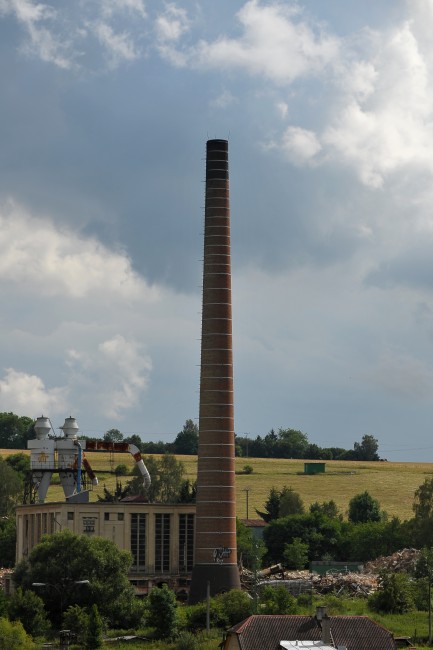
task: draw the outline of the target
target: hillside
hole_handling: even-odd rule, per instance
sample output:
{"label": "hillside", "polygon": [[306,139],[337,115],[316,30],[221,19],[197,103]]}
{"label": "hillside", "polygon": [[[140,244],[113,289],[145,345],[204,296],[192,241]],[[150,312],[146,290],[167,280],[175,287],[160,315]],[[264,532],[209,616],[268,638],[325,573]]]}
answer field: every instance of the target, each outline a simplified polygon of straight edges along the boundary
{"label": "hillside", "polygon": [[[291,487],[300,493],[306,506],[315,501],[321,502],[333,499],[343,513],[346,513],[349,501],[352,496],[366,490],[380,502],[382,509],[403,519],[410,518],[412,514],[412,503],[415,490],[426,478],[433,475],[433,464],[427,463],[363,462],[327,461],[325,474],[310,476],[303,475],[304,460],[236,458],[237,513],[240,518],[246,517],[246,494],[245,489],[249,487],[249,518],[256,517],[255,508],[261,510],[272,486],[280,489],[285,485]],[[106,472],[113,471],[118,464],[125,464],[132,469],[135,462],[129,454],[116,454],[88,452],[86,456],[99,478],[99,486],[92,491],[91,500],[96,500],[98,494],[102,494],[104,484],[109,488],[115,485],[115,476]],[[184,464],[187,477],[191,480],[195,480],[197,468],[197,458],[193,456],[177,456]],[[59,485],[52,485],[48,493],[48,500],[63,500],[63,494]],[[0,455],[4,457],[23,450],[0,450]],[[241,473],[246,464],[253,468],[253,473],[248,475]],[[127,481],[129,477],[121,477],[122,484]]]}

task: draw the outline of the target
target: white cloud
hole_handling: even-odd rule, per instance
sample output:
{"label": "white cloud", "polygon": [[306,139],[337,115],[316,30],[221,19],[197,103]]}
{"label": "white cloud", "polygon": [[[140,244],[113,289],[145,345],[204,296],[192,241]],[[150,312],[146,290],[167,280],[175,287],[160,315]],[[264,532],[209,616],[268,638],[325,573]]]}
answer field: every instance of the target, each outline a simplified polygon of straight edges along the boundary
{"label": "white cloud", "polygon": [[289,126],[284,133],[281,142],[281,147],[289,160],[296,165],[301,165],[312,161],[321,150],[321,146],[314,132],[298,127]]}
{"label": "white cloud", "polygon": [[276,107],[279,114],[283,119],[287,117],[289,111],[289,107],[287,103],[283,101],[280,101],[276,103]]}
{"label": "white cloud", "polygon": [[132,61],[136,59],[140,56],[140,52],[135,43],[133,38],[130,33],[124,32],[120,33],[115,31],[109,24],[102,22],[93,25],[92,29],[97,38],[107,51],[110,59],[110,66],[114,68],[119,66],[123,61]]}
{"label": "white cloud", "polygon": [[73,59],[70,51],[71,47],[71,41],[67,38],[61,39],[58,34],[54,35],[54,30],[46,26],[54,23],[58,17],[58,13],[50,6],[42,3],[35,3],[30,0],[5,0],[0,6],[0,13],[10,13],[14,15],[19,23],[25,30],[29,37],[24,46],[24,51],[30,55],[35,55],[45,62],[52,63],[58,67],[66,69],[71,67],[73,63]]}
{"label": "white cloud", "polygon": [[306,75],[319,73],[338,56],[339,48],[339,39],[325,33],[320,28],[315,31],[306,21],[301,19],[302,14],[296,6],[277,3],[263,5],[257,0],[248,0],[237,14],[244,31],[238,39],[222,37],[212,42],[200,41],[190,54],[191,65],[206,67],[244,70],[253,75],[261,75],[278,84],[284,85]]}
{"label": "white cloud", "polygon": [[143,0],[101,0],[101,13],[107,17],[112,17],[116,13],[121,13],[128,12],[132,14],[137,14],[143,18],[147,18],[147,14]]}
{"label": "white cloud", "polygon": [[173,3],[170,3],[166,5],[164,12],[157,16],[155,23],[155,28],[158,40],[174,42],[179,40],[185,33],[189,31],[190,25],[187,12]]}
{"label": "white cloud", "polygon": [[21,414],[27,414],[34,417],[38,414],[45,413],[57,414],[67,410],[67,403],[68,391],[66,387],[62,387],[46,388],[42,379],[38,376],[18,371],[12,368],[6,368],[4,379],[0,379],[0,409],[4,411],[12,411]]}
{"label": "white cloud", "polygon": [[12,202],[7,208],[0,209],[0,286],[9,286],[12,282],[20,291],[29,292],[36,291],[39,295],[69,297],[78,299],[93,295],[103,294],[109,289],[110,295],[124,301],[138,300],[153,301],[159,296],[156,288],[149,287],[133,270],[129,258],[124,254],[111,251],[94,239],[83,238],[69,230],[60,231],[48,220],[37,219],[30,216]]}
{"label": "white cloud", "polygon": [[149,376],[152,369],[152,363],[150,357],[144,350],[142,345],[134,340],[126,340],[124,336],[118,334],[111,338],[100,343],[97,348],[90,351],[84,352],[72,348],[68,353],[68,364],[72,370],[71,383],[71,389],[74,394],[81,393],[81,404],[90,398],[96,412],[102,413],[111,418],[118,419],[124,411],[137,405],[141,397],[148,387]]}
{"label": "white cloud", "polygon": [[[420,50],[409,21],[390,33],[382,35],[382,42],[370,62],[358,63],[358,68],[367,71],[363,83],[356,80],[342,98],[333,120],[324,130],[321,140],[326,145],[336,161],[353,166],[364,184],[380,188],[388,176],[404,168],[427,169],[433,174],[433,161],[431,155],[433,143],[432,113],[433,107],[433,93],[431,84],[433,71]],[[348,70],[343,79],[350,79],[352,71]],[[359,93],[359,85],[364,86],[364,91]]]}
{"label": "white cloud", "polygon": [[225,109],[227,108],[237,101],[233,94],[227,90],[223,90],[218,96],[211,100],[210,105],[213,107],[221,109]]}

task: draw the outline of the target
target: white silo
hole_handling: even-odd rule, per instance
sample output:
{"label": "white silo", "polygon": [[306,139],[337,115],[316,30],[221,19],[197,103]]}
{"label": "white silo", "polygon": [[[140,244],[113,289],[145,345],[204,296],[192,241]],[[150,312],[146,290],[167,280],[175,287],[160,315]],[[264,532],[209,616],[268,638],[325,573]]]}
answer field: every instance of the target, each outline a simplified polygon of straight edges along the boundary
{"label": "white silo", "polygon": [[66,498],[71,496],[76,492],[77,484],[78,455],[77,436],[79,429],[76,419],[72,417],[68,417],[60,428],[63,432],[65,437],[56,441],[56,446],[58,457],[58,467],[60,479],[63,489]]}
{"label": "white silo", "polygon": [[28,440],[27,447],[31,450],[30,465],[32,473],[32,483],[37,487],[38,503],[44,503],[55,465],[55,441],[48,438],[48,433],[52,428],[49,418],[42,416],[37,418],[35,426],[36,439]]}

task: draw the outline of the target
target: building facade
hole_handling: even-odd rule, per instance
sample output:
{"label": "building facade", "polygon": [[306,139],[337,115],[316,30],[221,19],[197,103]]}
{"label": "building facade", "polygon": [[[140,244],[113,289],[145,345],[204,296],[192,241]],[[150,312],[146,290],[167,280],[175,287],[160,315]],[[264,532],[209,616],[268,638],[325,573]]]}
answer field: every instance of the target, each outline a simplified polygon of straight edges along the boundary
{"label": "building facade", "polygon": [[40,542],[42,536],[67,529],[76,534],[94,535],[109,539],[121,549],[131,552],[133,560],[129,575],[129,579],[136,589],[137,594],[147,594],[153,586],[166,582],[180,597],[188,595],[194,556],[195,504],[163,504],[123,501],[114,503],[97,502],[93,503],[79,503],[57,502],[38,504],[21,505],[16,508],[17,528],[17,541],[16,558],[17,562],[28,557],[33,547]]}

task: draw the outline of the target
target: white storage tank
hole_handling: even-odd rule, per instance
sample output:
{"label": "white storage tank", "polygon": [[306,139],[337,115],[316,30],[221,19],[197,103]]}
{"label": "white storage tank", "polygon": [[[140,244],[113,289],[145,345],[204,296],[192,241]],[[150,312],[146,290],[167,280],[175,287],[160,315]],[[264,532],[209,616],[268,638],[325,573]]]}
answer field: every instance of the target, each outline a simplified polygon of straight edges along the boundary
{"label": "white storage tank", "polygon": [[42,416],[37,418],[35,426],[36,439],[29,440],[27,444],[28,449],[31,450],[30,465],[32,473],[32,478],[33,484],[37,487],[38,503],[44,503],[51,480],[52,475],[55,468],[55,441],[47,437],[52,427],[49,418]]}
{"label": "white storage tank", "polygon": [[79,428],[75,418],[69,416],[60,428],[63,432],[65,437],[56,441],[56,444],[59,474],[64,493],[66,498],[71,496],[76,492],[77,484],[76,476],[78,467],[78,456],[77,435]]}

